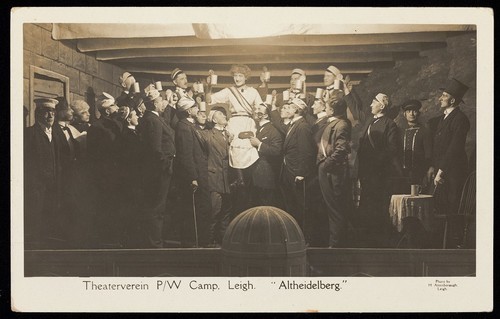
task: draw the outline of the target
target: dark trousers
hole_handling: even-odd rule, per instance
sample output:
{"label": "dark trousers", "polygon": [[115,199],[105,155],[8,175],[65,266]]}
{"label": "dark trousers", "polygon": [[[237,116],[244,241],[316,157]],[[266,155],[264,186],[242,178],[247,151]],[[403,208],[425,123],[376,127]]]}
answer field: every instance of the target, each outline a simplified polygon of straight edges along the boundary
{"label": "dark trousers", "polygon": [[209,243],[208,236],[208,230],[209,218],[211,210],[211,198],[207,186],[199,182],[199,186],[194,193],[190,183],[186,181],[180,181],[178,184],[179,198],[178,211],[179,209],[178,216],[181,245],[186,247],[190,247],[196,245],[196,238],[198,238],[198,246],[204,246]]}
{"label": "dark trousers", "polygon": [[369,175],[360,177],[361,193],[360,208],[359,208],[361,223],[367,241],[365,246],[382,248],[385,247],[390,247],[391,224],[388,210],[391,196],[389,178],[382,172],[376,172]]}
{"label": "dark trousers", "polygon": [[352,197],[350,193],[349,176],[349,171],[347,165],[335,168],[335,172],[327,173],[324,167],[324,162],[321,162],[318,168],[318,174],[321,191],[327,210],[329,230],[329,246],[336,247],[340,247],[345,246],[345,235],[347,230],[350,207],[349,202]]}
{"label": "dark trousers", "polygon": [[284,167],[282,171],[280,184],[283,195],[285,201],[286,211],[296,220],[303,230],[305,229],[305,225],[306,193],[306,177],[304,180],[295,182],[295,176],[291,173]]}
{"label": "dark trousers", "polygon": [[228,194],[221,193],[215,192],[210,192],[212,210],[211,211],[211,218],[209,226],[209,239],[210,243],[222,244],[222,240],[230,220],[231,200]]}
{"label": "dark trousers", "polygon": [[145,175],[143,180],[144,190],[142,230],[144,244],[146,247],[161,248],[163,247],[163,235],[162,237],[164,217],[166,206],[166,201],[172,176],[172,161],[165,169],[158,169],[157,173],[151,172]]}
{"label": "dark trousers", "polygon": [[57,207],[56,198],[56,189],[54,183],[49,184],[38,188],[25,188],[25,195],[24,202],[25,206],[24,217],[24,227],[25,249],[47,249],[54,248],[50,240],[54,235],[54,227],[56,220],[56,213]]}

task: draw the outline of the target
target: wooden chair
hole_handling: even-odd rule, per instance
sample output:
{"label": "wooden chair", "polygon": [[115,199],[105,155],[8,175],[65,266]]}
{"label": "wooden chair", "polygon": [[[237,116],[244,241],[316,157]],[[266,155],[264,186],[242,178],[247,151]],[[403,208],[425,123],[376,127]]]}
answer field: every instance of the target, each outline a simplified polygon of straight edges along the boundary
{"label": "wooden chair", "polygon": [[[475,218],[476,208],[476,172],[472,171],[468,176],[462,189],[462,192],[458,210],[455,214],[450,215],[437,213],[434,218],[445,220],[445,224],[443,238],[443,249],[445,249],[447,244],[448,230],[450,219],[457,217],[464,219],[464,226],[462,239],[461,244],[458,245],[459,248],[463,248],[466,246],[469,229],[471,222],[473,222]],[[436,196],[435,200],[439,202],[439,198],[440,197]]]}
{"label": "wooden chair", "polygon": [[465,183],[463,188],[460,202],[458,211],[458,215],[463,216],[464,222],[464,227],[462,241],[459,247],[463,248],[467,246],[467,237],[469,233],[469,229],[471,222],[474,226],[475,217],[476,213],[476,171],[472,171],[469,175]]}

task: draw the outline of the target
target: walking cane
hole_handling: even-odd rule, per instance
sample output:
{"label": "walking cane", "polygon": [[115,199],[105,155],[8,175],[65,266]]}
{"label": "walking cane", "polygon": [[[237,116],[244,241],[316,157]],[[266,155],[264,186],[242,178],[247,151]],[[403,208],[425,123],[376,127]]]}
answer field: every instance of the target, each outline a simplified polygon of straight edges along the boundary
{"label": "walking cane", "polygon": [[306,228],[305,230],[306,224],[306,194],[305,177],[302,181],[303,189],[303,209],[302,224],[304,232],[305,234]]}
{"label": "walking cane", "polygon": [[198,248],[199,246],[198,238],[197,221],[196,213],[195,200],[195,195],[196,189],[197,188],[193,189],[192,198],[192,204],[194,221],[195,239],[195,247]]}

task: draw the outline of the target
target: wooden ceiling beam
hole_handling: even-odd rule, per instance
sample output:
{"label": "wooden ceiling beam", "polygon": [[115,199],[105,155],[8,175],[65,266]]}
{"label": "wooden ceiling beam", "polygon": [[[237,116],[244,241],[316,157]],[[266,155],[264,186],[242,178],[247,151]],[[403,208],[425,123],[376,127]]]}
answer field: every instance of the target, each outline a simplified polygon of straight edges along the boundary
{"label": "wooden ceiling beam", "polygon": [[[174,67],[165,68],[160,66],[156,67],[152,66],[126,66],[127,65],[121,67],[132,74],[139,73],[157,74],[162,75],[166,74],[170,75]],[[344,74],[368,74],[372,72],[374,68],[344,68],[339,70]],[[208,72],[208,69],[200,69],[193,70],[181,68],[189,77],[198,77],[207,76]],[[271,73],[272,78],[279,77],[290,77],[292,69],[274,69],[268,69]],[[314,76],[323,76],[326,68],[318,68],[316,69],[311,69],[305,70],[307,77]],[[230,76],[228,73],[228,68],[224,69],[213,70],[220,76]],[[250,76],[253,77],[259,77],[262,71],[260,69],[256,70],[252,69]]]}
{"label": "wooden ceiling beam", "polygon": [[191,57],[195,58],[202,57],[231,57],[238,56],[263,55],[278,56],[298,54],[310,55],[317,54],[345,55],[357,54],[376,53],[383,52],[387,53],[410,52],[417,52],[434,48],[446,47],[446,42],[434,42],[425,44],[421,43],[389,44],[352,46],[345,46],[337,47],[333,46],[315,47],[292,47],[288,48],[280,47],[232,46],[228,47],[186,48],[127,49],[98,51],[96,55],[97,59],[102,60],[122,59],[126,58],[157,57],[169,58],[184,57]]}
{"label": "wooden ceiling beam", "polygon": [[214,56],[226,56],[262,54],[272,54],[276,55],[291,54],[325,54],[371,52],[408,52],[425,50],[435,48],[445,47],[447,42],[421,42],[419,43],[400,43],[390,44],[352,45],[343,46],[331,45],[306,47],[296,46],[258,46],[254,45],[226,46],[188,47],[166,48],[138,48],[118,49],[102,50],[98,51],[98,57],[105,59],[107,57],[114,57],[118,52],[121,58],[147,56],[148,57],[176,57],[191,56],[195,57]]}
{"label": "wooden ceiling beam", "polygon": [[[281,63],[320,63],[325,61],[329,61],[334,64],[337,63],[375,62],[384,61],[393,61],[393,54],[390,52],[366,52],[362,53],[352,53],[346,54],[342,53],[336,54],[294,54],[272,55],[263,55],[233,56],[223,57],[217,56],[213,57],[209,56],[205,57],[163,57],[159,60],[170,63],[201,64],[239,64],[237,63],[252,64]],[[116,51],[114,55],[103,56],[97,53],[97,60],[106,61],[111,61],[125,57]],[[126,57],[129,58],[144,58],[144,56]],[[146,62],[151,58],[147,57]]]}
{"label": "wooden ceiling beam", "polygon": [[438,42],[445,42],[447,36],[468,32],[476,32],[474,31],[460,31],[452,32],[440,31],[438,32],[385,33],[373,34],[347,34],[325,35],[297,35],[247,39],[200,39],[193,36],[165,37],[129,38],[105,38],[83,39],[78,40],[78,49],[82,52],[106,50],[115,50],[139,48],[147,49],[160,48],[167,48],[229,46],[251,45],[258,46],[288,46],[303,47],[336,45],[337,46],[390,44],[401,43]]}
{"label": "wooden ceiling beam", "polygon": [[[289,88],[290,84],[288,83],[269,83],[268,86],[269,89],[284,90]],[[307,91],[315,90],[316,88],[320,87],[324,87],[324,86],[323,82],[307,82]],[[168,89],[168,88],[172,89],[174,86],[173,82],[169,81],[162,81],[162,86],[164,89]],[[218,83],[217,85],[213,86],[213,91],[217,91],[224,88],[230,86],[227,84],[220,84]],[[361,81],[359,80],[354,81],[354,80],[350,82],[355,86],[355,85],[359,85]],[[258,84],[254,83],[248,83],[249,86],[256,88],[258,87]],[[143,84],[139,82],[142,88]]]}

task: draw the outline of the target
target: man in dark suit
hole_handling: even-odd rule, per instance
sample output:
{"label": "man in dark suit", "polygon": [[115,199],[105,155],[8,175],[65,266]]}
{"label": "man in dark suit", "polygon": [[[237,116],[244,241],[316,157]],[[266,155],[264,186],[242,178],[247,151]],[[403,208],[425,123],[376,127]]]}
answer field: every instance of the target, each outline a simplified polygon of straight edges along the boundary
{"label": "man in dark suit", "polygon": [[118,186],[119,196],[117,197],[121,218],[115,222],[119,225],[120,242],[127,248],[136,248],[139,244],[139,233],[138,224],[140,220],[140,212],[142,201],[143,192],[141,183],[143,164],[142,159],[143,149],[139,134],[136,129],[138,122],[138,117],[135,109],[132,109],[127,106],[121,106],[118,111],[119,116],[123,123],[123,131],[117,138],[117,150]]}
{"label": "man in dark suit", "polygon": [[282,151],[282,139],[281,135],[269,120],[270,109],[264,104],[259,104],[254,110],[253,117],[257,126],[257,132],[255,137],[250,137],[250,144],[257,149],[259,153],[259,157],[252,172],[252,204],[255,206],[276,206],[276,198],[278,194],[276,194],[280,163],[280,158]]}
{"label": "man in dark suit", "polygon": [[[194,246],[195,242],[195,236],[197,236],[199,245],[203,246],[208,244],[207,233],[205,225],[209,212],[209,206],[201,200],[208,200],[208,196],[203,196],[207,189],[208,164],[204,158],[199,138],[197,138],[195,120],[199,112],[199,108],[193,99],[186,96],[180,98],[177,104],[177,109],[179,121],[176,128],[175,140],[176,146],[176,157],[174,162],[176,181],[179,193],[180,207],[179,212],[181,242],[185,246]],[[196,215],[196,224],[194,218],[193,209]],[[195,203],[193,208],[193,196]]]}
{"label": "man in dark suit", "polygon": [[399,157],[401,146],[398,128],[393,120],[387,117],[384,113],[388,105],[388,96],[379,92],[372,102],[371,107],[373,119],[365,124],[360,138],[358,156],[359,162],[358,175],[361,187],[360,215],[365,225],[370,245],[374,247],[385,247],[389,246],[390,223],[388,210],[391,194],[390,177],[402,176],[402,169]]}
{"label": "man in dark suit", "polygon": [[24,168],[25,198],[24,226],[25,249],[52,248],[48,238],[54,237],[54,226],[57,222],[56,213],[58,206],[58,200],[60,168],[59,152],[57,138],[53,133],[53,128],[55,116],[55,107],[58,101],[54,99],[35,99],[36,108],[35,113],[35,124],[24,131]]}
{"label": "man in dark suit", "polygon": [[[436,208],[442,213],[450,215],[457,214],[461,193],[467,174],[468,162],[465,150],[465,143],[467,134],[470,128],[470,124],[468,119],[464,113],[458,107],[461,102],[463,97],[468,89],[466,85],[455,79],[450,79],[439,100],[441,109],[444,114],[439,118],[434,137],[432,164],[428,172],[428,178],[433,181],[436,188]],[[457,233],[459,227],[455,227],[453,222],[451,232],[452,240],[459,240]],[[458,242],[454,242],[450,244],[453,246]]]}
{"label": "man in dark suit", "polygon": [[73,110],[69,106],[65,97],[57,97],[59,102],[56,106],[56,122],[53,126],[53,134],[57,136],[57,140],[59,144],[61,172],[60,179],[61,190],[59,199],[60,207],[57,212],[61,237],[66,240],[65,244],[69,247],[71,240],[72,244],[76,244],[75,231],[76,226],[75,222],[79,217],[77,206],[78,191],[77,178],[77,160],[80,156],[80,144],[77,140],[80,134],[78,130],[70,124],[73,119]]}
{"label": "man in dark suit", "polygon": [[87,157],[89,166],[91,173],[90,182],[92,186],[93,195],[93,200],[95,215],[94,230],[98,239],[100,247],[115,248],[120,246],[118,242],[118,235],[116,227],[116,220],[118,217],[118,195],[119,184],[117,176],[118,170],[116,165],[117,161],[117,144],[116,142],[122,131],[123,125],[117,114],[118,108],[113,97],[109,94],[104,92],[97,98],[96,105],[101,115],[99,119],[92,124],[88,129],[87,134]]}
{"label": "man in dark suit", "polygon": [[287,210],[297,221],[304,230],[305,225],[307,205],[306,192],[306,187],[308,182],[308,178],[312,173],[314,169],[314,160],[316,155],[314,151],[314,144],[310,125],[306,121],[303,115],[306,112],[307,106],[301,99],[294,98],[290,104],[284,105],[285,112],[290,109],[291,119],[290,126],[284,140],[283,147],[284,158],[281,179],[281,184]]}
{"label": "man in dark suit", "polygon": [[175,132],[165,121],[160,115],[163,111],[165,106],[162,98],[159,92],[154,89],[150,89],[145,98],[146,111],[138,127],[141,137],[144,149],[143,158],[143,186],[144,192],[143,209],[143,233],[146,247],[163,248],[163,239],[162,235],[164,215],[166,206],[166,200],[173,171],[173,162],[175,155]]}
{"label": "man in dark suit", "polygon": [[345,114],[347,106],[344,99],[333,99],[327,104],[326,111],[328,120],[318,144],[317,162],[318,168],[319,183],[321,190],[327,209],[329,232],[329,247],[344,247],[346,244],[346,233],[352,205],[352,198],[350,181],[348,157],[350,153],[351,123],[345,118]]}
{"label": "man in dark suit", "polygon": [[208,188],[210,192],[211,204],[211,215],[209,229],[209,247],[220,247],[225,232],[230,220],[231,206],[229,174],[229,146],[233,137],[225,129],[227,123],[226,112],[224,108],[216,106],[209,111],[208,120],[214,125],[212,129],[203,131],[201,130],[196,131],[205,149],[208,153]]}

